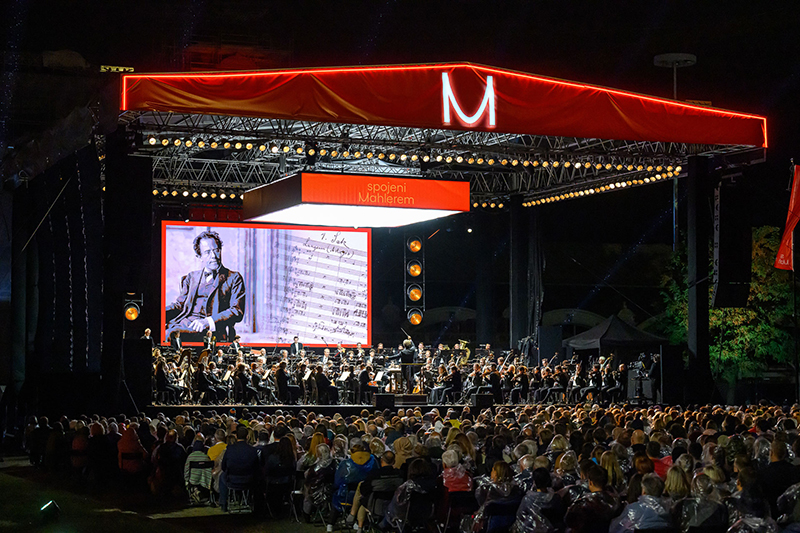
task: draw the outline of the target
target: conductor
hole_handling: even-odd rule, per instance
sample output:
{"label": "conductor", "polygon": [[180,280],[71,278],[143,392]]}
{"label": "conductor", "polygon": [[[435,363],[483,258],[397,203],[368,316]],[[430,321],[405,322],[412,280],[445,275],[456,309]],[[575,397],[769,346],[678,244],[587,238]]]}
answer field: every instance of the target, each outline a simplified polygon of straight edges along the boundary
{"label": "conductor", "polygon": [[402,366],[402,373],[406,388],[408,394],[413,393],[415,369],[413,365],[416,361],[417,350],[410,336],[405,340],[403,342],[403,349],[393,358],[399,358]]}

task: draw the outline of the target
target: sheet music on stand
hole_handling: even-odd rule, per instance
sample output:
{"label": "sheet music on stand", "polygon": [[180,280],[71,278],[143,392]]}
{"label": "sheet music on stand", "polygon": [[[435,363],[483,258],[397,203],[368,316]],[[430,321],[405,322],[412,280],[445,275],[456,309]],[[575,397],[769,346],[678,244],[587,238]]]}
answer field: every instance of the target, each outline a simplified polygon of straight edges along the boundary
{"label": "sheet music on stand", "polygon": [[303,378],[303,382],[304,381],[308,380],[312,372],[312,370],[310,369],[308,369],[305,374]]}
{"label": "sheet music on stand", "polygon": [[382,381],[382,380],[384,373],[383,371],[379,371],[377,375],[375,377],[375,381],[379,382]]}
{"label": "sheet music on stand", "polygon": [[225,382],[229,380],[231,376],[231,370],[227,370],[222,379],[223,382]]}
{"label": "sheet music on stand", "polygon": [[343,381],[347,380],[350,375],[350,372],[348,371],[344,371],[337,381]]}

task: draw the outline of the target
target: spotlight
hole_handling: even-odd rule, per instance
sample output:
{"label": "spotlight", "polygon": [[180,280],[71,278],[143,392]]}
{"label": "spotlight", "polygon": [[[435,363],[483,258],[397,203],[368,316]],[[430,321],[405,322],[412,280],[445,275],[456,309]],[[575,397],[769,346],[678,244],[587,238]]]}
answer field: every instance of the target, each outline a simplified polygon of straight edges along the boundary
{"label": "spotlight", "polygon": [[408,311],[407,315],[408,321],[413,325],[417,325],[421,323],[423,315],[421,310],[415,308]]}
{"label": "spotlight", "polygon": [[181,145],[182,143],[181,139],[175,139],[173,144],[177,147]]}
{"label": "spotlight", "polygon": [[493,201],[490,205],[490,208],[495,208],[496,206],[496,205]]}
{"label": "spotlight", "polygon": [[646,172],[651,172],[653,169],[652,165],[648,165],[646,169],[648,171]]}
{"label": "spotlight", "polygon": [[241,150],[243,145],[242,144],[240,141],[238,141],[234,144],[234,148],[237,150]]}
{"label": "spotlight", "polygon": [[312,147],[309,147],[307,150],[307,154],[310,156],[314,156],[316,154],[316,150]]}
{"label": "spotlight", "polygon": [[259,145],[259,151],[261,152],[265,152],[267,148],[267,146],[263,144]]}
{"label": "spotlight", "polygon": [[342,152],[342,157],[347,158],[350,156],[350,152],[348,150],[344,150],[343,154]]}
{"label": "spotlight", "polygon": [[443,156],[440,154],[436,156],[436,160],[437,162],[441,162],[443,160]]}
{"label": "spotlight", "polygon": [[194,198],[197,198],[199,194],[197,191],[193,191],[191,195],[193,199]]}
{"label": "spotlight", "polygon": [[245,144],[246,151],[247,150],[252,150],[253,148],[253,144],[249,142]]}
{"label": "spotlight", "polygon": [[202,198],[206,198],[208,196],[208,192],[206,190],[202,190],[200,194],[200,195]]}
{"label": "spotlight", "polygon": [[230,149],[231,147],[231,143],[227,140],[223,142],[223,148],[226,149]]}
{"label": "spotlight", "polygon": [[601,163],[597,163],[595,166],[596,169],[598,170],[602,169],[602,165]]}
{"label": "spotlight", "polygon": [[501,164],[505,166],[508,164],[508,160],[505,158],[501,160]]}
{"label": "spotlight", "polygon": [[357,150],[357,151],[354,152],[353,157],[356,159],[360,158],[362,154],[361,153],[361,152]]}
{"label": "spotlight", "polygon": [[161,140],[162,147],[163,146],[167,146],[169,144],[169,140],[165,138]]}
{"label": "spotlight", "polygon": [[328,152],[327,149],[323,148],[324,149],[320,149],[319,152],[320,156],[326,156]]}
{"label": "spotlight", "polygon": [[417,155],[416,153],[411,155],[411,160],[412,162],[416,162],[419,158],[418,153]]}
{"label": "spotlight", "polygon": [[416,253],[420,251],[422,247],[421,239],[418,237],[410,237],[407,242],[407,247],[411,252]]}
{"label": "spotlight", "polygon": [[210,194],[210,196],[213,200],[214,199],[217,197],[217,192],[214,190],[212,190]]}
{"label": "spotlight", "polygon": [[218,146],[218,144],[216,140],[212,140],[211,144],[210,142],[210,146],[212,149],[216,149]]}
{"label": "spotlight", "polygon": [[467,232],[470,233],[474,232],[472,231],[474,230],[470,227],[471,228],[467,228]]}
{"label": "spotlight", "polygon": [[157,143],[157,139],[153,136],[150,136],[147,141],[150,146],[154,145]]}
{"label": "spotlight", "polygon": [[476,161],[478,165],[480,165],[484,164],[485,161],[484,160],[482,157],[478,157]]}
{"label": "spotlight", "polygon": [[467,163],[471,165],[475,163],[475,159],[474,157],[470,157],[467,159]]}
{"label": "spotlight", "polygon": [[[473,208],[477,208],[479,205],[478,201],[473,203]],[[154,193],[156,192],[158,191],[154,191]]]}
{"label": "spotlight", "polygon": [[462,163],[464,159],[463,156],[459,155],[456,158],[456,162],[458,163]]}
{"label": "spotlight", "polygon": [[138,319],[140,313],[140,309],[139,305],[135,302],[127,302],[124,306],[124,311],[123,309],[125,319],[129,321],[134,321]]}
{"label": "spotlight", "polygon": [[499,209],[501,209],[505,206],[504,205],[503,203],[499,203],[498,206]]}
{"label": "spotlight", "polygon": [[676,175],[680,173],[682,169],[682,167],[680,166],[676,166],[674,170],[674,171]]}
{"label": "spotlight", "polygon": [[490,157],[487,161],[487,164],[490,165],[494,165],[495,161],[494,159]]}
{"label": "spotlight", "polygon": [[187,148],[191,147],[193,145],[193,141],[189,139],[187,139],[184,144]]}
{"label": "spotlight", "polygon": [[373,158],[374,154],[372,151],[368,151],[366,154],[366,158],[369,159]]}
{"label": "spotlight", "polygon": [[275,143],[273,142],[269,144],[269,151],[274,154],[277,153],[278,153],[279,149],[278,145]]}
{"label": "spotlight", "polygon": [[381,152],[379,152],[377,156],[379,160],[382,160],[386,158],[386,157],[385,153]]}
{"label": "spotlight", "polygon": [[538,160],[534,160],[532,163],[533,166],[536,167],[540,165],[538,164],[540,164]]}
{"label": "spotlight", "polygon": [[159,190],[156,188],[154,188],[152,192],[153,195],[155,196],[159,194]]}
{"label": "spotlight", "polygon": [[419,301],[422,297],[422,288],[418,285],[410,285],[407,291],[407,295],[410,300],[415,302]]}
{"label": "spotlight", "polygon": [[524,167],[528,167],[530,165],[530,161],[526,160],[524,160],[523,159],[522,164]]}
{"label": "spotlight", "polygon": [[486,208],[487,206],[487,202],[483,201],[485,202],[482,202],[481,206],[482,208]]}
{"label": "spotlight", "polygon": [[297,154],[302,154],[304,150],[302,146],[300,145],[295,145],[294,148],[294,152]]}
{"label": "spotlight", "polygon": [[558,167],[560,163],[558,162],[560,161],[554,161],[552,164],[554,168]]}
{"label": "spotlight", "polygon": [[623,165],[619,164],[617,164],[616,169],[617,171],[621,171],[623,169]]}
{"label": "spotlight", "polygon": [[333,149],[330,154],[332,158],[336,158],[339,154],[339,152],[335,149]]}
{"label": "spotlight", "polygon": [[422,272],[422,267],[419,261],[414,260],[408,263],[407,267],[407,271],[410,276],[414,277],[418,277]]}
{"label": "spotlight", "polygon": [[189,195],[189,191],[187,189],[183,189],[181,192],[181,195],[184,197],[188,197]]}
{"label": "spotlight", "polygon": [[448,155],[445,160],[448,164],[452,163],[453,159],[453,157],[449,155]]}
{"label": "spotlight", "polygon": [[423,162],[427,163],[428,162],[430,161],[430,156],[428,154],[424,154],[422,157]]}
{"label": "spotlight", "polygon": [[171,192],[171,194],[173,197],[178,195],[178,191],[175,189],[174,188]]}
{"label": "spotlight", "polygon": [[610,163],[608,163],[605,165],[605,169],[607,170],[611,170],[612,166]]}
{"label": "spotlight", "polygon": [[[404,153],[400,156],[400,160],[401,162],[405,162],[408,158],[408,155]],[[391,154],[389,159],[393,159],[395,156],[395,154]]]}
{"label": "spotlight", "polygon": [[220,190],[219,196],[222,200],[226,199],[227,196],[224,190]]}
{"label": "spotlight", "polygon": [[547,161],[543,161],[542,163],[542,167],[545,168],[549,167],[549,162]]}
{"label": "spotlight", "polygon": [[198,140],[196,144],[197,144],[198,148],[204,148],[206,144],[205,141],[201,140]]}
{"label": "spotlight", "polygon": [[291,149],[291,148],[288,144],[284,144],[281,149],[283,153],[288,153]]}
{"label": "spotlight", "polygon": [[[567,160],[564,164],[565,168],[569,168],[571,165],[572,164],[568,161]],[[581,165],[575,165],[578,167]]]}
{"label": "spotlight", "polygon": [[162,192],[163,197],[164,196],[168,196],[169,195],[169,191],[166,189],[165,188]]}
{"label": "spotlight", "polygon": [[230,199],[232,200],[236,199],[236,194],[233,192],[231,192],[229,196]]}

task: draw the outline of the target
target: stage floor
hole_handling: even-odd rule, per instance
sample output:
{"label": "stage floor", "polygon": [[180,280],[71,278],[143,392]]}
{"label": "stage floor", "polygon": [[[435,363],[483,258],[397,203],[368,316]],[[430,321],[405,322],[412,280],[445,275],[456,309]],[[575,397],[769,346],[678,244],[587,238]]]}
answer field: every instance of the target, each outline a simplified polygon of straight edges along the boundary
{"label": "stage floor", "polygon": [[[368,404],[338,405],[257,405],[234,404],[216,405],[181,404],[177,405],[147,405],[143,411],[151,418],[160,413],[172,418],[186,411],[191,414],[198,410],[203,416],[214,410],[218,414],[229,413],[234,409],[238,417],[242,415],[244,408],[253,413],[273,414],[278,410],[296,415],[302,410],[329,417],[337,413],[345,417],[359,415],[364,409],[373,415],[377,411],[383,412],[383,410]],[[459,416],[465,405],[438,405],[416,404],[414,405],[399,405],[389,408],[391,412],[396,412],[400,409],[412,409],[419,407],[424,414],[436,408],[442,417],[452,408]]]}

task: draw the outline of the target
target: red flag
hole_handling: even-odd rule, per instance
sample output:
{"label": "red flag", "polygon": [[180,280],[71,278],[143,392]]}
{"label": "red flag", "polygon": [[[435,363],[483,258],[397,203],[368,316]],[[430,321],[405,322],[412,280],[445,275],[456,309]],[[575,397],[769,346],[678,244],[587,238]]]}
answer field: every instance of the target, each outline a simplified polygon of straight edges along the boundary
{"label": "red flag", "polygon": [[786,270],[794,270],[793,265],[793,232],[795,227],[800,219],[800,184],[797,183],[800,179],[800,165],[795,165],[791,195],[785,230],[780,245],[774,267]]}

